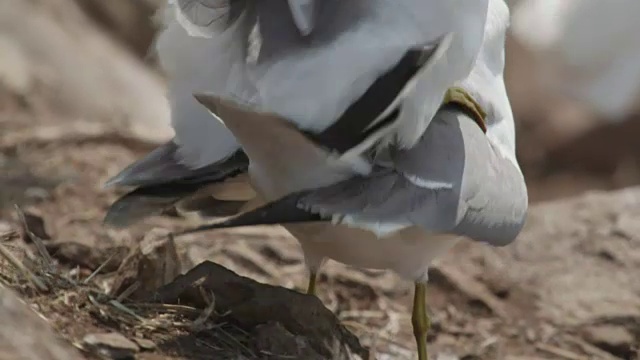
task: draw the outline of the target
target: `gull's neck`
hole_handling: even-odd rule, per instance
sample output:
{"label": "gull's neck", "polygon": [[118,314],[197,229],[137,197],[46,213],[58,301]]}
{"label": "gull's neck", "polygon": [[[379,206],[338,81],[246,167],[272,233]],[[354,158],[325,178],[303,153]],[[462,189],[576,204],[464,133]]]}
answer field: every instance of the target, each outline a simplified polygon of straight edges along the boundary
{"label": "gull's neck", "polygon": [[515,149],[515,128],[513,116],[504,81],[505,47],[506,32],[509,25],[509,10],[504,0],[490,0],[481,49],[475,64],[469,76],[458,84],[471,94],[487,113],[487,135],[489,139],[499,150],[503,155],[516,164]]}

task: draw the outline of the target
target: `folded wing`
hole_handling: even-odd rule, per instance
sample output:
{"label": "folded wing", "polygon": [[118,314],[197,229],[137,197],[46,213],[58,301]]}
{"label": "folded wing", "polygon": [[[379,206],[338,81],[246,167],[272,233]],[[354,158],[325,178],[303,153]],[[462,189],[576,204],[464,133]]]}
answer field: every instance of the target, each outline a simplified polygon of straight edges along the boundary
{"label": "folded wing", "polygon": [[279,200],[221,223],[209,225],[187,232],[239,226],[318,221],[332,221],[351,226],[362,227],[376,231],[381,228],[420,226],[427,232],[456,234],[497,246],[506,245],[513,241],[523,226],[528,206],[527,192],[523,177],[518,168],[512,161],[502,155],[470,117],[460,111],[443,109],[439,112],[431,125],[414,148],[407,150],[396,149],[389,154],[390,162],[376,168],[368,175],[358,175],[332,185],[289,195]]}

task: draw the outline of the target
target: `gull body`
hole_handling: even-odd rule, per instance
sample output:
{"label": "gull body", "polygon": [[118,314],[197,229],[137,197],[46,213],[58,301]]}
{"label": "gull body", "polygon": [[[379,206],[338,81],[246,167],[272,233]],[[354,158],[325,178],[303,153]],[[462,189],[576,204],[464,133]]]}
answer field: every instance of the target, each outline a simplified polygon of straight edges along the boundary
{"label": "gull body", "polygon": [[[429,263],[456,243],[462,235],[495,244],[506,244],[513,240],[519,231],[526,212],[527,197],[521,172],[515,158],[514,124],[502,77],[504,62],[504,39],[508,21],[508,10],[502,1],[490,1],[485,23],[480,13],[477,20],[482,26],[479,53],[470,72],[456,83],[475,96],[483,108],[488,110],[486,137],[474,122],[453,111],[444,111],[410,150],[400,151],[400,163],[419,159],[410,170],[425,173],[410,178],[415,189],[408,187],[399,190],[415,196],[433,197],[432,207],[417,224],[410,209],[411,203],[399,209],[395,218],[388,215],[378,218],[342,212],[341,224],[284,224],[285,228],[300,241],[308,268],[315,273],[325,258],[360,267],[392,270],[412,281],[426,281]],[[377,165],[375,159],[362,168],[345,155],[336,157],[307,139],[281,115],[242,108],[211,96],[208,107],[221,119],[239,141],[250,160],[248,171],[253,185],[263,200],[273,201],[294,192],[327,186],[356,175],[369,175],[371,166]],[[489,224],[465,224],[464,218],[471,207],[469,202],[484,200],[483,209],[494,222]],[[512,194],[502,194],[504,184],[514,184]],[[490,226],[493,231],[483,231],[482,226]],[[382,191],[386,189],[365,189],[369,191]],[[390,206],[380,201],[380,207]],[[400,119],[399,126],[407,126]],[[389,193],[390,200],[397,194]],[[431,118],[422,120],[430,124]],[[394,146],[402,150],[403,144]]]}
{"label": "gull body", "polygon": [[[181,204],[208,189],[223,194],[228,186],[221,182],[247,170],[248,162],[236,139],[222,122],[213,120],[209,112],[193,98],[193,93],[203,92],[236,100],[295,121],[303,130],[322,131],[354,105],[380,76],[397,62],[409,47],[428,46],[450,33],[453,37],[445,57],[414,79],[413,86],[423,88],[396,99],[403,99],[401,126],[387,128],[388,132],[377,132],[369,140],[374,141],[378,135],[390,139],[400,135],[402,145],[409,147],[428,125],[439,105],[445,90],[451,83],[464,80],[473,65],[483,38],[488,8],[488,1],[408,0],[401,2],[358,0],[346,2],[335,0],[323,2],[304,0],[253,2],[249,0],[169,0],[165,12],[165,25],[154,45],[160,64],[168,78],[168,98],[175,138],[129,166],[107,182],[107,186],[128,186],[137,188],[113,205],[107,217],[107,224],[126,226],[177,204]],[[255,45],[250,34],[260,27],[260,58],[255,65],[246,61]],[[315,38],[300,38],[295,32],[305,33],[316,27]],[[504,7],[501,0],[492,0],[492,7]],[[302,21],[294,22],[292,13],[302,14]],[[229,210],[218,215],[228,215],[238,208],[228,205]],[[366,105],[351,110],[371,112]],[[384,102],[380,112],[393,107]],[[382,102],[374,99],[367,105],[377,105]],[[357,160],[361,147],[352,153]],[[497,21],[505,21],[503,13]],[[293,10],[300,8],[314,11]]]}
{"label": "gull body", "polygon": [[[245,173],[258,196],[241,205],[252,208],[243,219],[259,213],[260,221],[245,221],[245,225],[280,223],[300,242],[312,280],[325,258],[360,267],[392,270],[417,284],[413,318],[420,360],[426,360],[424,292],[429,263],[464,237],[502,247],[515,239],[523,224],[527,207],[526,187],[515,157],[514,124],[502,76],[504,64],[504,40],[509,13],[503,0],[468,1],[434,0],[354,0],[350,1],[326,0],[319,6],[298,8],[295,1],[253,1],[229,2],[223,25],[197,18],[176,3],[169,9],[167,26],[156,43],[162,66],[170,76],[169,95],[176,138],[114,177],[109,184],[139,187],[113,204],[106,222],[124,226],[206,188],[225,188],[225,179]],[[454,86],[473,99],[468,106],[443,102]],[[212,227],[238,226],[232,221]]]}
{"label": "gull body", "polygon": [[[339,159],[331,159],[331,154],[313,144],[283,119],[277,117],[242,111],[231,106],[227,113],[219,103],[214,106],[219,116],[232,120],[231,131],[238,138],[250,160],[248,172],[251,183],[259,195],[250,207],[257,207],[297,191],[334,184],[358,173],[349,163],[341,163]],[[427,234],[422,227],[392,223],[367,224],[363,223],[340,224],[310,222],[302,224],[282,224],[300,242],[306,264],[311,273],[317,273],[325,259],[329,258],[345,264],[365,268],[393,270],[408,280],[424,282],[427,278],[427,270],[431,260],[454,244],[455,237],[448,235]],[[470,126],[477,126],[471,121]]]}
{"label": "gull body", "polygon": [[[190,96],[195,92],[203,92],[249,104],[262,111],[274,113],[293,121],[303,129],[316,131],[323,130],[332,123],[369,88],[372,83],[402,57],[407,49],[432,44],[448,33],[453,33],[452,45],[443,58],[417,80],[417,87],[429,87],[431,91],[412,92],[405,98],[401,116],[403,125],[395,131],[409,147],[425,129],[440,103],[445,90],[453,82],[461,80],[470,72],[482,41],[488,5],[488,0],[469,2],[462,0],[406,0],[395,2],[380,0],[323,1],[311,39],[300,37],[285,0],[269,1],[238,1],[246,4],[238,19],[222,32],[211,31],[210,37],[192,37],[181,23],[170,19],[157,40],[156,47],[162,65],[170,77],[169,98],[172,108],[172,117],[182,162],[193,167],[206,166],[231,154],[238,144]],[[259,57],[254,64],[246,61],[251,44],[259,47]],[[260,35],[260,44],[252,44],[250,35],[257,25]]]}

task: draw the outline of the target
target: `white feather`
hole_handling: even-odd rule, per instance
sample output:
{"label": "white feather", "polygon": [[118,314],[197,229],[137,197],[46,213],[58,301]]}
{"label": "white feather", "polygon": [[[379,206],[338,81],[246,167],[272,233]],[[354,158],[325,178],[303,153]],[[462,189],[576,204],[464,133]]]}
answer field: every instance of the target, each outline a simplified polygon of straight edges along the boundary
{"label": "white feather", "polygon": [[440,60],[435,63],[428,72],[422,73],[418,80],[415,91],[404,101],[399,117],[399,121],[402,125],[398,130],[397,138],[400,145],[410,149],[418,140],[439,108],[446,90],[456,82],[464,79],[472,69],[482,44],[489,5],[487,0],[481,1],[462,1],[451,1],[446,4],[451,7],[446,10],[451,13],[449,26],[454,35],[451,45]]}
{"label": "white feather", "polygon": [[296,46],[282,45],[287,50],[271,54],[255,64],[246,64],[248,36],[255,23],[255,17],[247,12],[227,29],[208,38],[191,37],[175,17],[170,20],[157,42],[157,48],[163,68],[168,72],[170,82],[169,97],[172,109],[173,123],[185,162],[194,166],[201,166],[228,155],[237,144],[189,95],[194,92],[207,92],[224,97],[241,99],[267,112],[272,112],[294,121],[303,129],[320,130],[330,125],[383,73],[393,66],[409,48],[433,42],[446,33],[454,33],[450,50],[429,71],[417,80],[415,90],[403,99],[398,135],[403,143],[410,144],[418,138],[439,106],[445,90],[455,82],[464,78],[471,69],[481,42],[486,14],[487,0],[470,1],[464,0],[407,0],[399,1],[377,0],[351,0],[345,3],[337,0],[326,0],[325,7],[333,7],[336,11],[330,14],[333,26],[317,27],[318,36],[332,36],[332,41],[320,46],[313,42],[295,42]]}
{"label": "white feather", "polygon": [[236,140],[221,122],[217,121],[206,109],[193,98],[193,93],[212,91],[219,93],[239,93],[239,89],[247,93],[251,92],[244,67],[245,61],[238,61],[238,58],[246,58],[247,50],[242,42],[238,42],[236,38],[248,36],[249,30],[242,16],[230,28],[210,38],[192,37],[170,12],[168,22],[156,41],[156,49],[160,63],[168,78],[168,98],[171,109],[172,126],[175,130],[175,140],[180,146],[179,151],[184,163],[193,167],[205,166],[228,156],[238,147]]}
{"label": "white feather", "polygon": [[427,189],[434,190],[439,190],[452,189],[453,185],[452,183],[436,181],[427,179],[420,178],[419,176],[414,175],[405,173],[404,175],[406,179],[416,186]]}
{"label": "white feather", "polygon": [[492,0],[485,28],[482,48],[470,73],[466,78],[456,84],[466,90],[480,105],[486,113],[487,135],[493,145],[499,149],[501,154],[507,158],[518,168],[516,157],[515,126],[513,115],[504,80],[506,30],[509,25],[509,9],[503,1],[496,1]]}

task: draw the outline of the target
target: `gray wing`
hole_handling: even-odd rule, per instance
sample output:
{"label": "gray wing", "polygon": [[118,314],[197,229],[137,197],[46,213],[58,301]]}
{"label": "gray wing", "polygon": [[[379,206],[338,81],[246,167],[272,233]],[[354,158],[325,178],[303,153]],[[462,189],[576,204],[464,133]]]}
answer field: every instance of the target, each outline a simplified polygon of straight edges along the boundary
{"label": "gray wing", "polygon": [[120,186],[150,186],[175,182],[214,181],[219,181],[235,169],[241,169],[245,170],[248,166],[248,159],[242,150],[237,150],[229,156],[205,166],[197,168],[183,164],[179,152],[179,146],[172,140],[155,149],[142,158],[128,166],[105,183],[105,187]]}
{"label": "gray wing", "polygon": [[[126,226],[147,216],[156,214],[197,192],[202,188],[212,183],[219,182],[246,170],[248,166],[248,159],[241,150],[237,150],[234,155],[203,167],[195,167],[184,163],[178,146],[174,141],[170,141],[128,167],[107,182],[107,186],[136,186],[141,187],[122,197],[112,205],[106,218],[106,222],[112,225]],[[367,91],[338,118],[333,125],[318,134],[306,134],[325,147],[342,153],[365,141],[392,124],[397,115],[394,111],[375,124],[371,125],[394,101],[405,85],[426,64],[433,49],[420,47],[415,49],[409,49],[399,63],[378,78]],[[216,209],[231,208],[233,214],[240,204],[233,203],[223,207],[218,203]],[[209,102],[206,96],[200,98],[196,96],[206,107]],[[216,140],[220,139],[220,133],[212,133]]]}
{"label": "gray wing", "polygon": [[431,232],[458,234],[497,246],[509,244],[519,233],[524,223],[528,206],[527,192],[523,177],[517,166],[503,156],[474,122],[458,110],[441,110],[416,146],[408,150],[391,150],[388,155],[392,167],[380,167],[367,177],[355,177],[327,187],[314,190],[300,199],[299,204],[312,212],[341,217],[349,217],[354,220],[372,223],[409,223],[420,226]]}
{"label": "gray wing", "polygon": [[[146,156],[127,167],[107,182],[106,186],[132,186],[136,188],[122,196],[110,206],[104,222],[112,226],[125,227],[149,216],[154,215],[196,195],[207,196],[199,192],[204,189],[208,189],[213,183],[224,187],[224,181],[245,172],[248,166],[248,158],[240,149],[228,157],[206,166],[195,169],[185,165],[179,160],[178,147],[174,142],[170,141],[154,150]],[[226,216],[235,214],[245,202],[217,200],[214,207],[210,200],[206,207],[210,214],[214,214],[209,211],[214,208],[218,210],[217,216]],[[187,210],[196,211],[201,209],[194,209],[193,205]],[[204,201],[198,203],[205,205]]]}
{"label": "gray wing", "polygon": [[496,246],[503,246],[512,242],[522,229],[528,208],[527,192],[523,177],[518,167],[502,155],[472,119],[458,110],[440,110],[416,146],[408,150],[392,150],[374,171],[366,176],[357,176],[329,186],[291,194],[271,203],[224,221],[187,230],[183,234],[208,230],[244,226],[326,221],[348,217],[353,220],[371,223],[393,223],[418,225],[431,232],[457,234]]}

